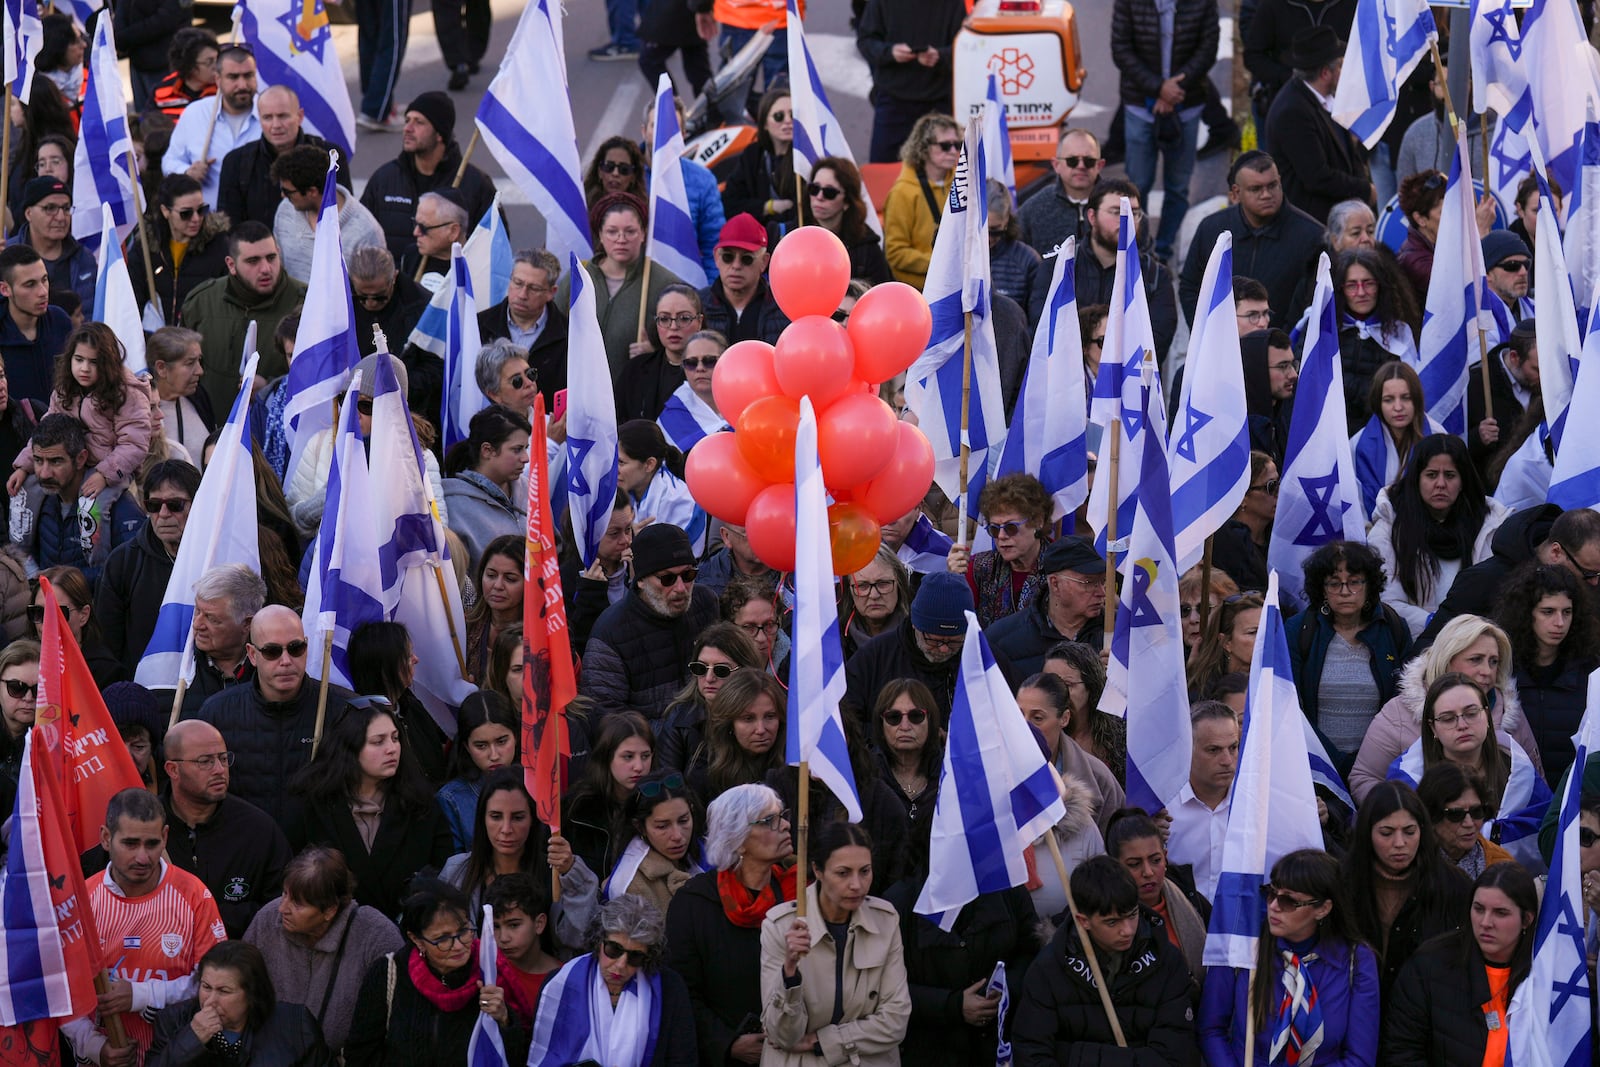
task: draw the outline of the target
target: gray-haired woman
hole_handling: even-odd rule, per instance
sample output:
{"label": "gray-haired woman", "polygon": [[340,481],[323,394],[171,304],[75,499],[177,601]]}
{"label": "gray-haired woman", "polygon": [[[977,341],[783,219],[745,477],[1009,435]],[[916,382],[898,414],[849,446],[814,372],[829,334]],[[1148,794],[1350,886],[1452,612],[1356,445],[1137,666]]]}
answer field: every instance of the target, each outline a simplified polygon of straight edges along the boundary
{"label": "gray-haired woman", "polygon": [[757,1064],[765,1047],[760,1022],[760,937],[762,921],[774,906],[795,899],[796,871],[778,866],[793,853],[788,816],[776,791],[762,784],[743,784],[724,791],[708,806],[705,849],[708,862],[715,870],[694,877],[675,894],[666,916],[671,965],[687,984],[699,1041],[700,1062],[708,1065]]}
{"label": "gray-haired woman", "polygon": [[640,896],[626,893],[602,906],[590,931],[591,951],[570,961],[542,988],[534,1028],[528,1067],[561,1067],[590,1060],[612,1067],[697,1067],[694,1019],[684,981],[664,965],[664,921],[658,908]]}

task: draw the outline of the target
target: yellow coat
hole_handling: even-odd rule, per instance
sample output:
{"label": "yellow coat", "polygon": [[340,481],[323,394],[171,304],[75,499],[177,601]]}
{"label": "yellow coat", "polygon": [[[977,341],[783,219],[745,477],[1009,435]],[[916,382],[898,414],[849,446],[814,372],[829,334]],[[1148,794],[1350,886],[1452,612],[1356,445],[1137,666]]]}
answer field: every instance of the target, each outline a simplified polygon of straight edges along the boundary
{"label": "yellow coat", "polygon": [[[917,174],[912,168],[904,165],[887,197],[883,218],[885,254],[895,279],[921,289],[929,266],[938,220],[931,211]],[[948,196],[952,172],[944,181],[931,187],[942,211]]]}

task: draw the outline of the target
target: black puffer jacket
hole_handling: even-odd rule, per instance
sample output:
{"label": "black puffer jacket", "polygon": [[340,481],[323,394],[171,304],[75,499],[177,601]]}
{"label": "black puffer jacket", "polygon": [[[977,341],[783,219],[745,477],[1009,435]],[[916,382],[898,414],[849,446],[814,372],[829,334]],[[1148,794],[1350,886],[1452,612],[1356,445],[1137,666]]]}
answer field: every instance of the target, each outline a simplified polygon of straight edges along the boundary
{"label": "black puffer jacket", "polygon": [[1589,674],[1599,665],[1594,659],[1562,657],[1546,669],[1524,662],[1516,665],[1514,676],[1524,715],[1536,739],[1545,779],[1551,782],[1559,780],[1576,757],[1571,737],[1578,731],[1587,703],[1587,686]]}
{"label": "black puffer jacket", "polygon": [[983,893],[962,909],[949,933],[914,911],[923,886],[921,879],[908,879],[891,888],[885,897],[899,910],[905,967],[912,1003],[912,1020],[902,1048],[902,1062],[937,1067],[965,1067],[994,1060],[998,1034],[994,1026],[972,1027],[961,1014],[963,993],[972,983],[989,978],[997,962],[1006,963],[1008,988],[1014,993],[1022,987],[1027,969],[1041,948],[1037,919],[1029,892],[1019,886],[999,893]]}
{"label": "black puffer jacket", "polygon": [[189,244],[180,266],[174,271],[170,249],[173,233],[159,209],[147,213],[146,227],[131,234],[124,258],[129,271],[137,306],[142,308],[151,297],[141,242],[143,232],[150,233],[150,258],[155,277],[155,292],[167,324],[179,323],[179,312],[192,289],[206,281],[226,275],[227,236],[232,224],[228,216],[218,211],[208,214],[198,234]]}
{"label": "black puffer jacket", "polygon": [[[961,658],[955,655],[940,663],[933,663],[925,657],[916,643],[914,630],[908,617],[894,628],[867,641],[846,664],[847,691],[841,706],[854,713],[862,724],[865,735],[871,736],[866,719],[883,685],[900,678],[916,678],[928,685],[938,703],[943,719],[948,717]],[[991,648],[1004,673],[1011,677],[1011,661],[1001,649]]]}
{"label": "black puffer jacket", "polygon": [[[469,999],[465,1007],[451,1012],[441,1011],[416,988],[409,976],[409,961],[415,950],[409,946],[394,954],[392,964],[388,955],[374,962],[362,983],[344,1052],[346,1067],[432,1067],[439,1064],[466,1064],[468,1045],[480,1014],[476,999]],[[510,1023],[499,1027],[510,1063],[524,1063],[528,1056],[531,1021],[510,1016]],[[390,967],[394,972],[393,995],[388,994]]]}
{"label": "black puffer jacket", "polygon": [[1048,617],[1048,595],[1042,588],[1023,609],[996,621],[985,633],[996,656],[1004,656],[1015,673],[1014,680],[1018,681],[1043,669],[1044,658],[1049,649],[1060,642],[1069,640],[1088,644],[1098,649],[1104,643],[1104,627],[1103,616],[1090,617],[1077,635],[1062,635]]}
{"label": "black puffer jacket", "polygon": [[[1201,1063],[1194,1021],[1195,987],[1181,951],[1169,942],[1161,918],[1144,907],[1133,943],[1112,974],[1106,974],[1111,998],[1129,1047],[1118,1049],[1079,941],[1076,924],[1063,925],[1029,968],[1017,1004],[1012,1036],[1017,1067],[1055,1067],[1060,1064],[1132,1067],[1185,1067]],[[1104,953],[1099,954],[1103,974],[1108,961]]]}
{"label": "black puffer jacket", "polygon": [[[413,222],[417,200],[422,194],[448,187],[453,181],[462,161],[461,147],[453,140],[447,147],[443,158],[432,174],[425,175],[418,171],[411,155],[404,152],[375,171],[362,194],[361,201],[383,227],[389,249],[398,263],[407,252],[414,250]],[[467,165],[458,190],[469,213],[469,230],[476,226],[492,203],[495,193],[494,181],[474,164]]]}
{"label": "black puffer jacket", "polygon": [[[718,331],[731,341],[740,335],[737,329],[739,320],[724,294],[721,279],[700,291],[704,317],[703,328]],[[776,344],[778,338],[790,322],[773,296],[765,278],[759,282],[757,294],[752,303],[759,302],[754,336],[770,344]],[[746,306],[745,314],[751,313],[751,306]]]}
{"label": "black puffer jacket", "polygon": [[238,1063],[258,1064],[273,1067],[332,1067],[339,1062],[325,1044],[318,1022],[305,1005],[280,1001],[262,1027],[245,1032],[239,1056],[235,1057],[214,1051],[199,1041],[190,1024],[200,1009],[199,999],[191,998],[161,1010],[155,1020],[155,1037],[145,1063],[152,1067],[223,1067]]}
{"label": "black puffer jacket", "polygon": [[113,549],[106,561],[96,590],[93,616],[98,623],[107,649],[123,666],[131,677],[148,646],[175,561],[148,523],[140,529],[132,540]]}
{"label": "black puffer jacket", "polygon": [[[235,758],[229,792],[265,810],[289,834],[295,811],[286,786],[292,776],[310,762],[319,691],[317,681],[304,679],[299,692],[292,700],[280,703],[266,701],[256,683],[232,686],[209,698],[196,713],[185,712],[179,717],[200,719],[218,728]],[[330,731],[341,717],[354,694],[339,686],[329,685],[324,732]]]}
{"label": "black puffer jacket", "polygon": [[688,610],[679,618],[668,618],[653,611],[636,591],[606,609],[595,623],[584,649],[580,693],[595,700],[601,715],[624,709],[640,711],[653,721],[658,720],[675,695],[688,681],[687,665],[692,656],[694,640],[702,630],[720,617],[717,598],[710,590],[696,586]]}
{"label": "black puffer jacket", "polygon": [[[236,225],[249,219],[273,227],[278,206],[282,202],[281,183],[270,176],[270,168],[280,153],[262,136],[229,151],[222,159],[216,209],[227,214]],[[302,129],[297,136],[294,147],[309,145],[326,151],[332,147],[329,142]],[[350,191],[349,161],[344,159],[336,180]]]}
{"label": "black puffer jacket", "polygon": [[1378,1062],[1383,1065],[1414,1067],[1452,1067],[1483,1062],[1489,1037],[1485,1013],[1476,1006],[1488,1003],[1491,995],[1483,956],[1470,932],[1464,930],[1435,939],[1422,947],[1403,968],[1384,1002],[1383,1029]]}
{"label": "black puffer jacket", "polygon": [[[1111,49],[1113,61],[1120,72],[1120,100],[1127,106],[1150,108],[1162,87],[1161,22],[1155,0],[1118,0],[1112,11]],[[1177,0],[1174,15],[1169,77],[1184,75],[1184,98],[1179,108],[1195,107],[1204,104],[1208,72],[1216,60],[1220,34],[1217,0]]]}

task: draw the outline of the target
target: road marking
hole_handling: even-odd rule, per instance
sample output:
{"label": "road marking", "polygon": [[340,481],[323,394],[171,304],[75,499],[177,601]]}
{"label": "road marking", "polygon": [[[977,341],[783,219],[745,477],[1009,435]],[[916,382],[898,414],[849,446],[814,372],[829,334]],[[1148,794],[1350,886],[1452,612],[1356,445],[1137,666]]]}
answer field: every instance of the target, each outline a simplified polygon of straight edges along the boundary
{"label": "road marking", "polygon": [[605,110],[595,124],[589,139],[580,153],[580,166],[587,166],[587,162],[592,159],[600,144],[609,137],[620,134],[637,140],[642,121],[645,86],[641,80],[629,77],[623,80],[614,93]]}

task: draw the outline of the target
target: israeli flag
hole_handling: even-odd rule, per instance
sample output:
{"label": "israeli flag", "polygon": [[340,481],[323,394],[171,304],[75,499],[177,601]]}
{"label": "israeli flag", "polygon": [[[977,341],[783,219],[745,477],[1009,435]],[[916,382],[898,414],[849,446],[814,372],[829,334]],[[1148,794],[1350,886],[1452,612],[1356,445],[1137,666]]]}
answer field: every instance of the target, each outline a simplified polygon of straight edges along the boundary
{"label": "israeli flag", "polygon": [[655,119],[652,152],[652,179],[649,190],[648,257],[697,289],[709,285],[704,269],[695,225],[691,215],[682,172],[678,162],[684,151],[684,143],[675,105],[671,76],[664,72],[659,77],[654,108]]}
{"label": "israeli flag", "polygon": [[1017,472],[1035,474],[1053,498],[1053,521],[1073,513],[1088,496],[1087,447],[1087,417],[1086,394],[1081,338],[1075,291],[1075,238],[1070,237],[1057,252],[1044,317],[1035,334],[1025,375],[995,475]]}
{"label": "israeli flag", "polygon": [[[476,227],[463,248],[475,301],[483,308],[493,307],[507,298],[510,277],[514,264],[514,254],[500,209],[500,197],[497,193],[489,209]],[[455,296],[455,273],[452,259],[452,266],[419,318],[409,338],[409,343],[442,359],[446,351],[450,309]]]}
{"label": "israeli flag", "polygon": [[[1147,352],[1152,360],[1155,347],[1130,201],[1122,196],[1119,241],[1110,312],[1107,319],[1103,354],[1089,406],[1089,419],[1106,428],[1101,455],[1109,455],[1111,433],[1119,436],[1117,447],[1123,464],[1142,454],[1142,433],[1149,427],[1160,442],[1167,439],[1167,424],[1158,375],[1147,386],[1155,392],[1147,411],[1143,399],[1145,381],[1142,371]],[[1096,548],[1104,557],[1121,550],[1107,543],[1108,519],[1115,499],[1118,540],[1125,539],[1133,525],[1140,481],[1120,472],[1112,479],[1108,464],[1092,482],[1087,519],[1096,534]],[[1117,568],[1126,574],[1126,560],[1120,560]]]}
{"label": "israeli flag", "polygon": [[1569,274],[1561,239],[1558,217],[1539,145],[1531,145],[1535,159],[1533,171],[1540,188],[1537,226],[1534,243],[1534,268],[1538,277],[1555,280],[1541,285],[1534,311],[1540,371],[1540,389],[1556,452],[1560,453],[1574,387],[1574,368],[1583,348],[1572,288],[1566,282]]}
{"label": "israeli flag", "polygon": [[897,556],[913,573],[922,574],[946,571],[948,553],[953,544],[953,539],[934,526],[927,516],[919,512],[916,519],[897,551]]}
{"label": "israeli flag", "polygon": [[[508,1055],[497,1023],[487,1012],[479,1010],[469,1041],[467,1067],[509,1067]],[[493,909],[485,904],[482,908],[480,935],[477,942],[481,980],[486,984],[498,984],[498,955],[493,923]]]}
{"label": "israeli flag", "polygon": [[[383,605],[378,595],[382,589],[378,542],[367,454],[359,423],[360,373],[355,373],[345,393],[327,487],[326,510],[312,549],[312,569],[301,619],[311,648],[321,650],[328,635],[333,636],[329,681],[352,688],[348,662],[348,647],[351,634],[363,624],[386,620]],[[320,654],[311,661],[311,674],[320,678],[322,670]]]}
{"label": "israeli flag", "polygon": [[482,98],[475,120],[485,145],[516,185],[528,196],[547,225],[547,246],[559,259],[591,257],[592,247],[561,41],[559,0],[532,0],[523,10],[500,69]]}
{"label": "israeli flag", "polygon": [[13,97],[26,106],[31,100],[31,90],[37,57],[42,48],[42,27],[36,0],[3,0],[4,33],[4,82],[11,87]]}
{"label": "israeli flag", "polygon": [[1546,499],[1566,511],[1589,507],[1600,511],[1600,354],[1600,330],[1591,322],[1572,392],[1567,423],[1570,428],[1562,437],[1556,454]]}
{"label": "israeli flag", "polygon": [[116,228],[114,212],[110,204],[102,204],[102,225],[98,267],[92,320],[110,325],[124,346],[126,367],[138,375],[147,372],[144,333],[141,316]]}
{"label": "israeli flag", "polygon": [[1532,98],[1533,142],[1541,157],[1536,165],[1558,180],[1566,194],[1569,213],[1581,205],[1580,163],[1583,132],[1591,108],[1600,109],[1600,59],[1588,40],[1574,0],[1533,0],[1522,21],[1522,62]]}
{"label": "israeli flag", "polygon": [[1313,783],[1304,772],[1309,756],[1305,740],[1308,723],[1302,711],[1294,679],[1278,596],[1278,573],[1269,571],[1268,586],[1251,664],[1244,729],[1232,792],[1220,870],[1203,958],[1205,965],[1250,969],[1255,966],[1257,945],[1266,917],[1261,888],[1276,861],[1299,849],[1321,849],[1323,844]]}
{"label": "israeli flag", "polygon": [[974,613],[967,611],[967,634],[954,691],[930,841],[929,872],[914,909],[949,932],[964,905],[985,893],[1002,892],[1028,881],[1024,851],[1066,815],[1051,769],[992,654]]}
{"label": "israeli flag", "polygon": [[[787,0],[787,42],[793,121],[794,173],[809,178],[817,161],[826,157],[842,158],[856,163],[856,158],[845,136],[842,125],[831,106],[819,72],[807,45],[803,21],[796,0]],[[866,223],[881,239],[884,231],[877,210],[869,196],[866,200]]]}
{"label": "israeli flag", "polygon": [[1587,709],[1574,739],[1576,757],[1563,791],[1555,846],[1537,923],[1531,972],[1514,994],[1508,1014],[1509,1042],[1507,1062],[1523,1067],[1581,1067],[1590,1063],[1592,985],[1589,979],[1585,938],[1585,917],[1579,835],[1580,809],[1586,760],[1600,749],[1600,674],[1599,670],[1589,677]]}
{"label": "israeli flag", "polygon": [[1467,431],[1468,368],[1479,351],[1478,323],[1485,280],[1481,243],[1476,223],[1474,189],[1471,179],[1465,128],[1458,128],[1436,238],[1435,262],[1428,288],[1416,368],[1427,404],[1427,415],[1453,434],[1464,435]]}
{"label": "israeli flag", "polygon": [[132,176],[134,156],[111,19],[98,18],[83,73],[89,84],[84,100],[73,167],[73,208],[72,235],[87,248],[96,252],[101,239],[102,205],[109,205],[121,240],[137,225],[138,199]]}
{"label": "israeli flag", "polygon": [[1569,210],[1563,244],[1574,292],[1581,299],[1588,298],[1587,303],[1579,308],[1581,319],[1592,333],[1595,302],[1591,295],[1600,284],[1600,121],[1592,108],[1588,113],[1581,149],[1579,183],[1581,195],[1575,207]]}
{"label": "israeli flag", "polygon": [[1526,73],[1520,61],[1524,47],[1511,0],[1470,0],[1470,65],[1473,109],[1481,116],[1491,107],[1497,118],[1490,149],[1490,172],[1484,176],[1487,187],[1508,204],[1514,200],[1516,187],[1529,168],[1530,159],[1526,141],[1533,134],[1528,124],[1532,118],[1533,101]]}
{"label": "israeli flag", "polygon": [[1268,567],[1276,571],[1288,603],[1305,606],[1302,563],[1317,547],[1335,540],[1365,541],[1365,533],[1360,492],[1346,429],[1344,391],[1328,257],[1324,252],[1319,259],[1316,287],[1309,315],[1303,362],[1283,465],[1276,516],[1268,549]]}
{"label": "israeli flag", "polygon": [[478,308],[473,294],[472,281],[461,246],[457,244],[452,246],[451,299],[446,324],[446,345],[444,355],[444,390],[441,426],[444,446],[447,450],[456,443],[468,439],[470,419],[489,404],[478,385],[475,372],[476,361],[481,345],[477,318]]}
{"label": "israeli flag", "polygon": [[986,100],[989,105],[984,115],[983,146],[987,170],[990,176],[1002,182],[1009,191],[1013,208],[1017,205],[1018,199],[1014,165],[1005,104],[1001,97],[997,75],[990,73],[987,79]]}
{"label": "israeli flag", "polygon": [[1233,274],[1231,236],[1226,230],[1218,236],[1204,274],[1174,431],[1168,443],[1168,463],[1171,474],[1174,541],[1178,569],[1181,573],[1200,561],[1205,543],[1236,511],[1250,485],[1250,443],[1238,330],[1232,286]]}
{"label": "israeli flag", "polygon": [[676,388],[665,404],[657,421],[668,441],[686,456],[693,447],[708,436],[733,429],[724,418],[704,400],[686,382]]}
{"label": "israeli flag", "polygon": [[1357,5],[1344,62],[1343,72],[1330,110],[1335,120],[1348,129],[1370,149],[1377,143],[1396,113],[1399,90],[1438,37],[1432,14],[1425,0],[1365,0]]}
{"label": "israeli flag", "polygon": [[[985,480],[991,445],[998,446],[1004,437],[1006,423],[992,320],[983,162],[979,144],[979,125],[975,122],[968,127],[960,161],[950,187],[949,200],[940,221],[923,290],[933,318],[929,345],[907,371],[906,397],[932,447],[935,459],[935,479],[943,490],[966,514],[976,514],[975,502]],[[961,423],[966,312],[973,314],[970,396],[967,432],[963,438]],[[970,448],[968,499],[960,500],[959,461],[964,439]]]}
{"label": "israeli flag", "polygon": [[309,131],[332,143],[349,158],[356,147],[355,114],[333,36],[325,0],[240,0],[236,14],[238,30],[255,55],[262,86],[287,86],[295,91],[305,114],[305,123]]}
{"label": "israeli flag", "polygon": [[152,637],[136,669],[135,680],[150,689],[175,689],[180,679],[193,680],[193,649],[194,587],[207,571],[222,564],[241,563],[260,573],[256,491],[249,420],[251,390],[259,357],[256,352],[256,325],[253,321],[247,329],[242,384],[190,508],[189,522],[159,608]]}
{"label": "israeli flag", "polygon": [[[1125,559],[1128,575],[1122,586],[1100,709],[1128,720],[1126,779],[1127,802],[1154,814],[1174,800],[1189,780],[1191,749],[1188,699],[1179,604],[1179,572],[1176,562],[1168,471],[1163,441],[1157,433],[1147,432],[1140,437],[1138,501]],[[1142,391],[1142,410],[1146,422],[1152,417],[1151,406],[1159,401],[1152,358],[1146,371],[1152,383]]]}
{"label": "israeli flag", "polygon": [[[796,447],[796,502],[797,532],[794,586],[793,639],[789,672],[790,720],[786,735],[786,762],[792,765],[807,763],[811,775],[825,784],[855,823],[862,820],[859,793],[838,708],[846,688],[827,516],[827,497],[817,452],[817,422],[809,396],[801,398]],[[978,632],[969,622],[969,635]]]}
{"label": "israeli flag", "polygon": [[595,299],[590,278],[573,257],[571,264],[569,339],[567,360],[568,396],[566,454],[568,495],[573,541],[585,568],[592,565],[615,503],[617,484],[617,421],[611,372],[598,323]]}
{"label": "israeli flag", "polygon": [[309,283],[295,342],[295,355],[283,387],[287,392],[283,416],[291,455],[283,484],[289,484],[308,451],[309,442],[333,426],[333,402],[343,394],[348,374],[360,360],[348,276],[341,248],[336,179],[339,159],[337,153],[331,153],[315,235]]}

